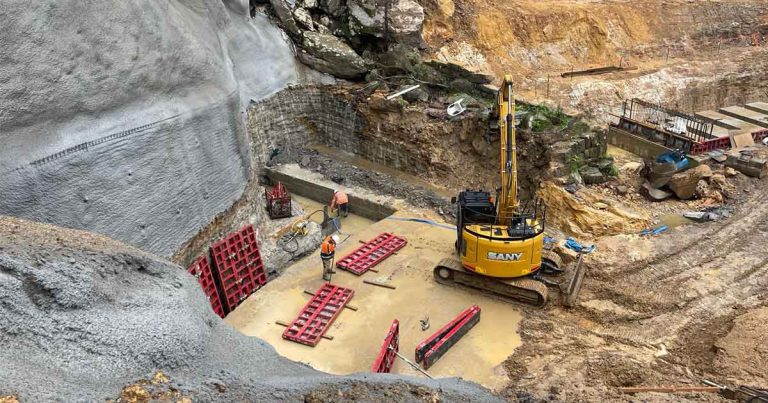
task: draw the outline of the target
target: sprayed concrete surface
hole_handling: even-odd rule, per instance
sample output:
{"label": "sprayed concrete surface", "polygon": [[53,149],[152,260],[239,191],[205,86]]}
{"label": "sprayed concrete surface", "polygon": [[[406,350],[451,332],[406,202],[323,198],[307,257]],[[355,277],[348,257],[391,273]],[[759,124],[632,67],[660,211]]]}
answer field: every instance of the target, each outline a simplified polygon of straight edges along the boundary
{"label": "sprayed concrete surface", "polygon": [[[360,245],[359,240],[367,240],[382,232],[391,232],[408,238],[407,246],[375,267],[380,273],[369,272],[359,277],[338,269],[331,282],[356,290],[350,303],[360,309],[355,312],[346,308],[327,332],[335,340],[323,340],[314,348],[281,339],[284,328],[274,321],[291,321],[310,297],[302,290],[315,290],[322,285],[320,253],[315,252],[286,270],[284,274],[253,295],[227,317],[226,321],[246,335],[259,337],[272,345],[279,354],[290,359],[300,361],[325,372],[344,374],[369,371],[391,322],[397,317],[401,325],[400,351],[412,360],[416,346],[471,304],[478,304],[482,310],[480,322],[428,371],[435,377],[461,377],[494,389],[502,388],[508,379],[501,363],[521,344],[517,330],[522,314],[512,305],[474,292],[437,284],[432,277],[432,267],[441,259],[453,253],[454,230],[425,224],[386,219],[361,229],[342,242],[337,252],[337,259],[342,257]],[[399,359],[393,369],[393,373],[422,376]],[[343,225],[344,233],[357,229],[363,219],[353,216]],[[397,286],[394,290],[364,284],[364,278]],[[431,326],[426,332],[421,330],[419,321],[428,316]]]}
{"label": "sprayed concrete surface", "polygon": [[[115,5],[70,1],[36,7],[20,1],[4,3],[3,24],[9,29],[0,36],[0,46],[9,57],[0,66],[0,194],[0,213],[101,233],[166,257],[241,196],[249,178],[252,161],[241,114],[250,99],[260,99],[300,80],[303,70],[279,30],[265,17],[247,18],[241,3],[200,0],[177,0],[158,3],[130,0]],[[261,155],[252,157],[256,167],[260,167]]]}

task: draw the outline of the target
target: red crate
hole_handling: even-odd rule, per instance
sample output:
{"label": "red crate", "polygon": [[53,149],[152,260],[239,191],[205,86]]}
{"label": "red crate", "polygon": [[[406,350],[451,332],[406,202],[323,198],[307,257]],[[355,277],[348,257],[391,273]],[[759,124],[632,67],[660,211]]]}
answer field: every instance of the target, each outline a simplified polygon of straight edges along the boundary
{"label": "red crate", "polygon": [[399,322],[396,318],[392,323],[381,347],[378,355],[372,367],[372,372],[379,373],[389,373],[394,363],[396,356],[396,354],[399,350]]}
{"label": "red crate", "polygon": [[277,184],[270,190],[265,189],[265,199],[268,213],[271,219],[291,217],[292,213],[291,200],[290,194],[282,182],[277,182]]}
{"label": "red crate", "polygon": [[377,264],[405,246],[407,242],[404,238],[388,233],[382,233],[373,239],[367,242],[349,254],[345,256],[337,262],[336,266],[341,269],[351,272],[357,275],[361,275]]}
{"label": "red crate", "polygon": [[197,278],[198,282],[208,299],[214,312],[218,315],[223,318],[225,314],[221,300],[215,283],[208,256],[204,255],[197,258],[187,269],[188,272]]}
{"label": "red crate", "polygon": [[231,233],[210,247],[213,258],[221,292],[224,307],[227,312],[231,312],[244,299],[267,283],[267,278],[253,227],[249,224],[238,231]]}
{"label": "red crate", "polygon": [[284,332],[282,338],[313,347],[315,347],[344,307],[354,295],[354,290],[337,286],[329,283],[326,283],[318,289],[308,303],[302,308],[297,317]]}

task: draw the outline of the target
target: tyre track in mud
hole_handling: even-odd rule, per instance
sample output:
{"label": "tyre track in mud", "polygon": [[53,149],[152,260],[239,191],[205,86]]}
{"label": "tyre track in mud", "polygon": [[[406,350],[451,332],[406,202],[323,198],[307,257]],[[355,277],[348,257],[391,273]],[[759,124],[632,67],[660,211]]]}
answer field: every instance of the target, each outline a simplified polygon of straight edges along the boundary
{"label": "tyre track in mud", "polygon": [[[610,315],[598,315],[580,308],[578,314],[598,323],[591,331],[597,335],[625,341],[632,344],[656,344],[664,342],[673,344],[681,330],[697,323],[704,323],[729,314],[736,308],[750,308],[763,305],[768,297],[768,254],[764,251],[768,242],[768,202],[768,188],[763,187],[740,208],[741,213],[726,221],[724,227],[712,222],[706,230],[684,235],[690,237],[679,246],[668,247],[661,257],[629,265],[632,269],[620,269],[587,282],[586,286],[595,299],[607,300],[621,308],[623,312]],[[669,245],[670,239],[666,237],[652,240],[659,245]]]}

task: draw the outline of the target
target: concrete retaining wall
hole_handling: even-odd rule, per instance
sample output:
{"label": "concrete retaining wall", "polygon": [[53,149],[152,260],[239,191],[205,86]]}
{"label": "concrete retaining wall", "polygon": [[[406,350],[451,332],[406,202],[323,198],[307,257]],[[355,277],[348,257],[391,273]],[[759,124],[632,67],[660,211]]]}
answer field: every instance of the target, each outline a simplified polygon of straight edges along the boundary
{"label": "concrete retaining wall", "polygon": [[[329,203],[332,198],[334,190],[332,186],[315,182],[292,176],[276,170],[267,168],[265,169],[267,177],[274,182],[280,181],[284,183],[292,193],[326,204]],[[393,214],[396,210],[392,207],[348,192],[349,204],[350,213],[358,215],[377,221],[385,218]]]}
{"label": "concrete retaining wall", "polygon": [[610,127],[608,133],[608,143],[628,151],[645,159],[651,159],[665,152],[672,151],[671,149],[659,144],[647,140],[615,127]]}

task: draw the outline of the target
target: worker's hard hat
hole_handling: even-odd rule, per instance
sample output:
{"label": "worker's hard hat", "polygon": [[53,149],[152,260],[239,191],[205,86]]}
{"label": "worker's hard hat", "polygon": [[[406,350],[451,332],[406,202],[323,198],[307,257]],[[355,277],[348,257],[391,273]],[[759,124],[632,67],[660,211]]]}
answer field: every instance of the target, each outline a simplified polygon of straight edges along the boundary
{"label": "worker's hard hat", "polygon": [[334,235],[330,238],[336,243],[338,243],[340,239],[338,235]]}

